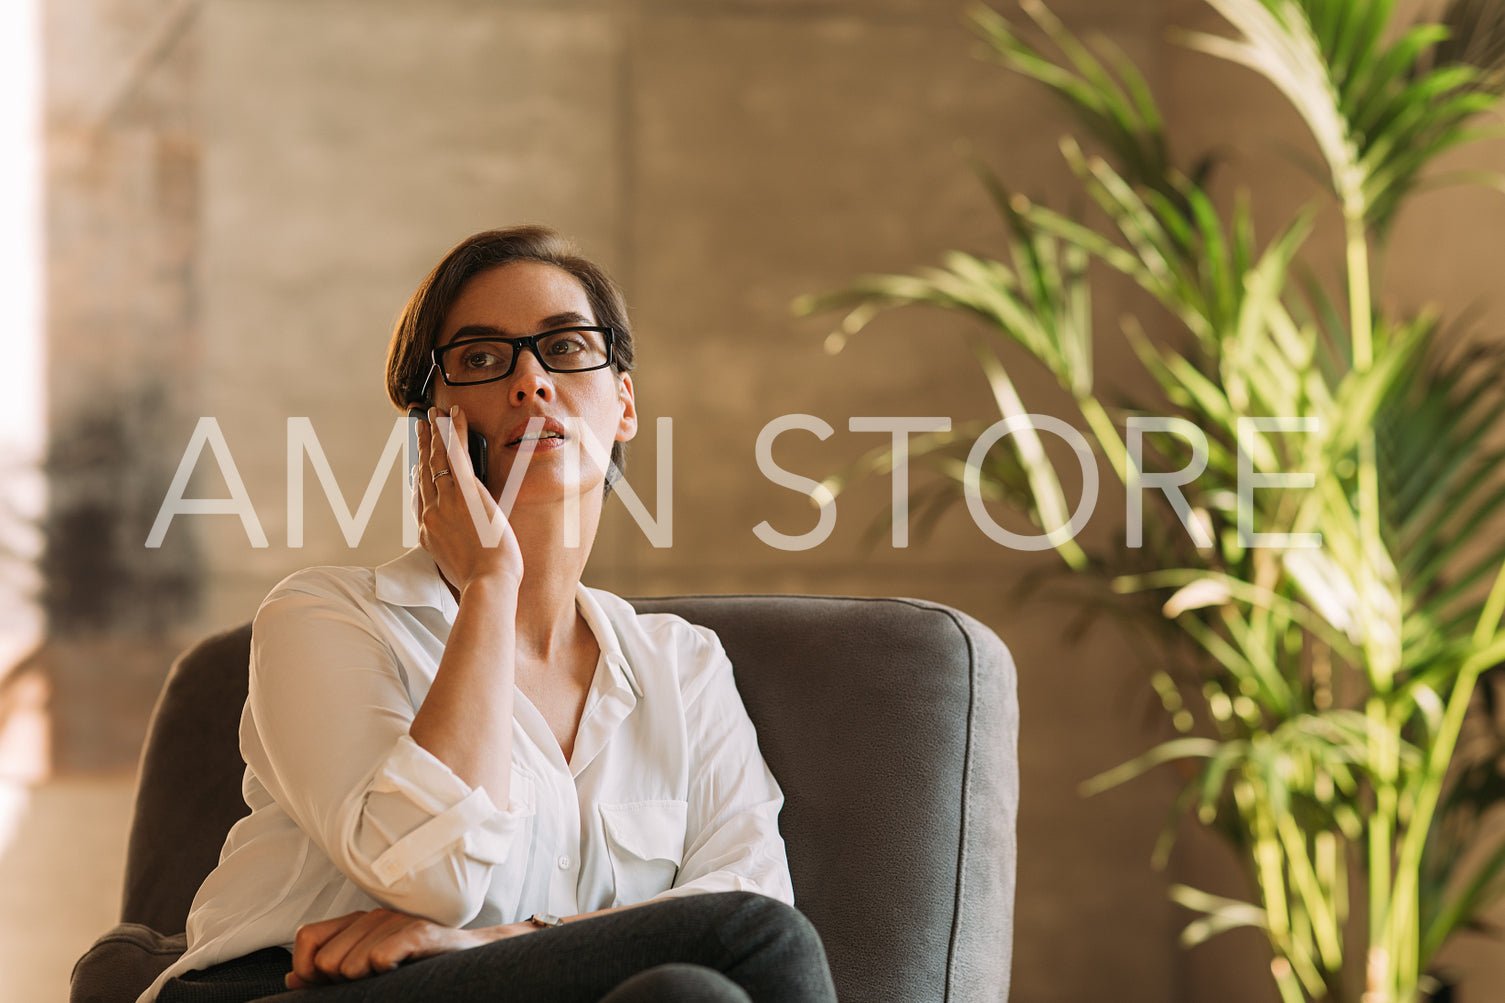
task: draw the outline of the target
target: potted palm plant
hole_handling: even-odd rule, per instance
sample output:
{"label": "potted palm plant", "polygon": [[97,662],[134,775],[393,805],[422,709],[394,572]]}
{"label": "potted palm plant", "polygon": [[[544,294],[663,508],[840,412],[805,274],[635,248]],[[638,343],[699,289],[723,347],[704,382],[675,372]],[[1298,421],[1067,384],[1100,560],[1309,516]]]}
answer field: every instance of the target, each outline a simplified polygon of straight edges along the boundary
{"label": "potted palm plant", "polygon": [[[1453,0],[1437,22],[1397,26],[1391,0],[1207,0],[1230,25],[1228,34],[1182,33],[1179,42],[1251,69],[1277,87],[1309,128],[1323,162],[1313,200],[1262,246],[1254,237],[1251,194],[1223,207],[1207,188],[1208,163],[1177,165],[1151,91],[1132,64],[1105,45],[1085,46],[1036,1],[1023,4],[1053,54],[986,7],[971,16],[994,57],[1058,94],[1097,154],[1070,136],[1060,143],[1065,162],[1105,221],[1097,225],[1025,198],[979,167],[1006,227],[1006,260],[957,252],[918,274],[869,276],[836,293],[803,298],[798,311],[848,310],[834,342],[853,336],[880,310],[911,304],[961,312],[980,320],[973,348],[1011,435],[981,457],[969,454],[974,425],[914,443],[939,475],[910,502],[916,519],[930,519],[966,493],[1019,508],[1043,528],[1066,567],[1107,583],[1130,614],[1151,618],[1198,654],[1190,671],[1155,670],[1176,736],[1088,783],[1096,791],[1174,761],[1186,780],[1180,804],[1228,839],[1250,876],[1250,902],[1177,886],[1172,895],[1198,915],[1182,936],[1188,945],[1238,925],[1261,928],[1273,955],[1271,970],[1282,999],[1396,1003],[1418,999],[1439,948],[1494,896],[1505,861],[1505,845],[1464,857],[1504,784],[1489,672],[1505,659],[1505,476],[1501,354],[1448,337],[1434,311],[1402,316],[1379,306],[1373,264],[1399,211],[1441,154],[1474,139],[1477,119],[1498,105],[1505,54],[1505,6],[1498,0]],[[1020,345],[1070,393],[1084,434],[1133,499],[1148,482],[1176,489],[1152,494],[1129,520],[1146,519],[1145,546],[1090,554],[1065,527],[1068,499],[996,343]],[[1157,391],[1126,406],[1109,406],[1094,380],[1091,286],[1105,269],[1126,276],[1145,293],[1146,309],[1121,325]],[[1307,264],[1307,239],[1321,214],[1337,212],[1345,250],[1337,286],[1324,287]],[[1306,471],[1300,490],[1254,491]]]}

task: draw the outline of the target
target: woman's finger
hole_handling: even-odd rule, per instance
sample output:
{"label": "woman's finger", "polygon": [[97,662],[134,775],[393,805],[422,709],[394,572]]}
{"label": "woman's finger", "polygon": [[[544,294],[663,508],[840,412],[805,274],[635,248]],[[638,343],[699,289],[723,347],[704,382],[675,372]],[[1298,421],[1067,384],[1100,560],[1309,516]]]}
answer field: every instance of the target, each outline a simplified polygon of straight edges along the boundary
{"label": "woman's finger", "polygon": [[468,418],[458,405],[453,405],[449,413],[450,434],[447,442],[449,460],[457,478],[463,474],[467,478],[475,475],[469,452]]}
{"label": "woman's finger", "polygon": [[462,479],[457,483],[466,496],[468,505],[479,504],[482,513],[488,521],[496,519],[497,505],[485,483],[477,477],[470,457],[468,419],[462,408],[456,405],[450,410],[453,430],[453,441],[451,447],[451,458],[454,462],[455,477]]}
{"label": "woman's finger", "polygon": [[421,509],[432,505],[435,499],[434,487],[431,480],[432,468],[430,460],[431,440],[431,427],[428,419],[417,419],[417,435],[418,443],[414,481],[415,490],[419,498],[420,510],[418,522],[422,526]]}
{"label": "woman's finger", "polygon": [[401,932],[425,921],[403,913],[391,912],[386,915],[382,921],[365,930],[362,936],[346,950],[340,964],[339,974],[343,979],[352,980],[366,977],[374,973],[388,971],[407,956],[401,952],[395,952],[401,955],[389,960],[390,952],[383,954],[381,962],[373,964],[373,952],[385,944],[401,944]]}
{"label": "woman's finger", "polygon": [[466,434],[463,415],[458,406],[453,406],[448,415],[441,415],[436,420],[436,437],[439,441],[440,450],[436,450],[436,473],[441,469],[449,470],[450,474],[438,480],[445,480],[464,491],[474,478],[468,452],[468,438]]}
{"label": "woman's finger", "polygon": [[296,933],[292,960],[293,970],[291,974],[304,984],[314,984],[323,981],[316,963],[316,957],[335,937],[368,915],[366,912],[355,912],[342,916],[301,926]]}
{"label": "woman's finger", "polygon": [[339,917],[300,926],[296,933],[292,958],[293,972],[303,979],[308,980],[316,977],[317,973],[314,967],[313,959],[318,950],[342,929],[354,922],[365,913],[356,912]]}
{"label": "woman's finger", "polygon": [[480,932],[442,926],[418,917],[408,917],[409,922],[391,928],[385,937],[371,947],[368,958],[371,971],[376,973],[394,970],[401,963],[466,949],[488,942],[490,938]]}
{"label": "woman's finger", "polygon": [[392,914],[386,910],[378,909],[363,914],[326,941],[314,954],[313,963],[315,978],[325,983],[347,981],[344,971],[352,952],[369,934],[371,930],[386,923]]}
{"label": "woman's finger", "polygon": [[441,471],[451,470],[451,466],[448,454],[448,446],[446,440],[450,437],[452,424],[436,406],[429,409],[430,439],[428,458],[430,467],[429,474],[432,485],[438,490],[438,482],[453,474],[441,475]]}

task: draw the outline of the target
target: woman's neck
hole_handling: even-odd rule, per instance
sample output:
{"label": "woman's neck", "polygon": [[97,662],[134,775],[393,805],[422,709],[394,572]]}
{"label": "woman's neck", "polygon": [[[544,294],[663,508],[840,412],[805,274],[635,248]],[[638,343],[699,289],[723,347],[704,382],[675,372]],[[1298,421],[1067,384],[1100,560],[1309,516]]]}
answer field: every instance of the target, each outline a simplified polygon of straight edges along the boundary
{"label": "woman's neck", "polygon": [[523,557],[524,576],[519,590],[516,634],[519,657],[548,662],[555,651],[573,641],[579,626],[576,608],[577,590],[586,565],[600,516],[601,502],[600,498],[581,501],[579,530],[573,541],[567,540],[560,504],[533,506],[515,505],[509,517]]}

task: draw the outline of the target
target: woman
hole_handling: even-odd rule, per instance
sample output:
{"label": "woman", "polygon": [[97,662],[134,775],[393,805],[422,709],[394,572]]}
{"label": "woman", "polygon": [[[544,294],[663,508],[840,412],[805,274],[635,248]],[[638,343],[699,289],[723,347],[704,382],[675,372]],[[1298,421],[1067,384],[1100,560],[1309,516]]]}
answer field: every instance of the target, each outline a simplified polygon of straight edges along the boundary
{"label": "woman", "polygon": [[[783,797],[765,765],[716,636],[671,615],[638,615],[622,600],[579,584],[608,489],[604,459],[635,434],[632,339],[620,294],[608,277],[547,228],[521,227],[478,234],[456,247],[425,280],[400,316],[388,355],[387,386],[394,403],[427,405],[414,477],[422,546],[377,569],[315,568],[290,576],[265,599],[253,626],[250,690],[240,729],[249,816],[235,826],[188,916],[189,951],[141,998],[146,1001],[251,1000],[293,989],[287,1000],[834,1000],[819,938],[796,911],[777,816]],[[486,479],[478,480],[465,444],[474,429],[489,445]]]}

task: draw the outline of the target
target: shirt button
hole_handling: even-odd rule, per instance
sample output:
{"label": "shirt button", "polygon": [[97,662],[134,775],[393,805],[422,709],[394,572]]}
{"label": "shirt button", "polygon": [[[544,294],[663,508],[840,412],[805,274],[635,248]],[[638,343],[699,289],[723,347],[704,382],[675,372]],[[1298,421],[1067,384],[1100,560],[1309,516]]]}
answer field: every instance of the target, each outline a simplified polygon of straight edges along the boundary
{"label": "shirt button", "polygon": [[568,870],[571,864],[571,858],[563,855],[558,858],[558,867],[562,870]]}

